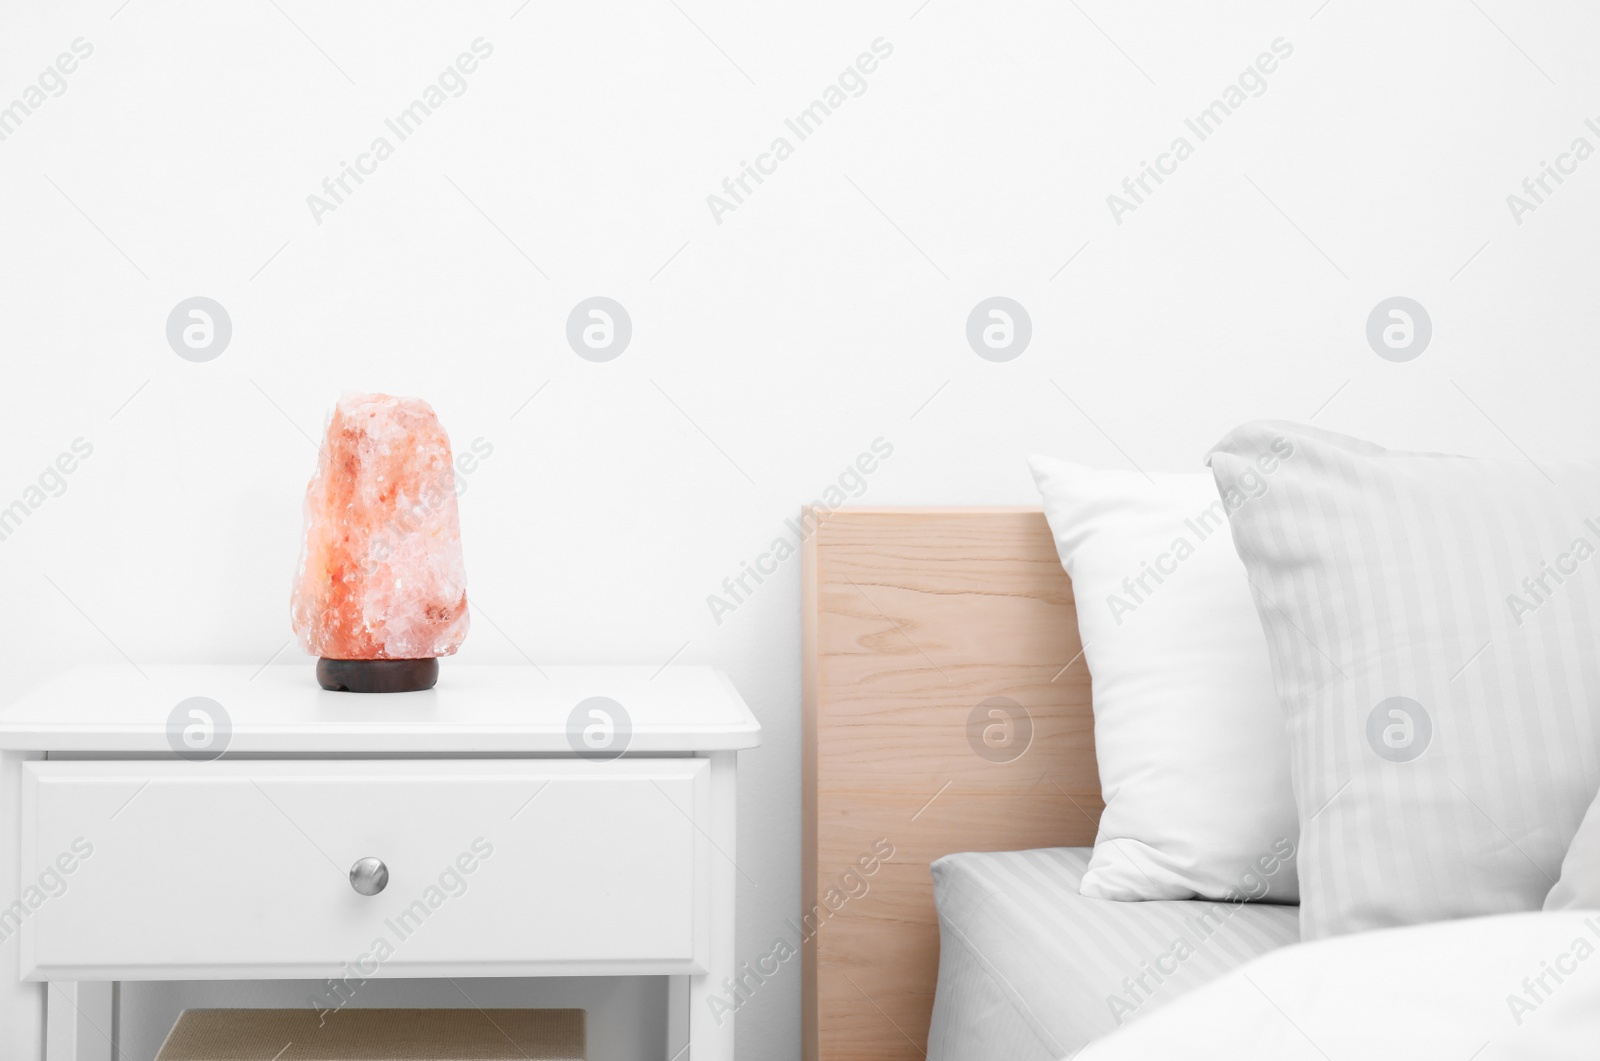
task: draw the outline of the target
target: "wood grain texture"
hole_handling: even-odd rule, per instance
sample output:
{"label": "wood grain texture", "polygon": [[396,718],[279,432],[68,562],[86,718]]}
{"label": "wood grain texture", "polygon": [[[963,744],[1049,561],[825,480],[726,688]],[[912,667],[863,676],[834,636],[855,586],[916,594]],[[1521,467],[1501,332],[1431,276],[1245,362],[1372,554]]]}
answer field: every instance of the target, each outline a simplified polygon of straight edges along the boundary
{"label": "wood grain texture", "polygon": [[[953,852],[1091,844],[1102,807],[1094,754],[1089,678],[1081,653],[1073,595],[1041,510],[1020,508],[875,508],[806,513],[803,586],[804,786],[803,902],[817,930],[804,949],[803,1056],[809,1061],[910,1061],[924,1057],[937,973],[938,931],[928,864]],[[1007,722],[1005,700],[1026,711],[1026,721]]]}

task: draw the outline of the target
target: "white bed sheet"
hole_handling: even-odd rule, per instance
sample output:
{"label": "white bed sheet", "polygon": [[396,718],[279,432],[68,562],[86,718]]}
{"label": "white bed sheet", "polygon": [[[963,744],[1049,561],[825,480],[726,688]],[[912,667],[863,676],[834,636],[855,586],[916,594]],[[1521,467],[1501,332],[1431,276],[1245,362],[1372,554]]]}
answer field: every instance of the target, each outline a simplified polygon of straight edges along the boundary
{"label": "white bed sheet", "polygon": [[1265,953],[1298,941],[1298,907],[1194,901],[1117,902],[1083,897],[1078,889],[1092,849],[1060,848],[1018,852],[951,855],[932,866],[941,926],[940,970],[929,1044],[928,1061],[1054,1061]]}
{"label": "white bed sheet", "polygon": [[1182,1058],[1188,1061],[1324,1061],[1350,1058],[1365,1061],[1590,1061],[1600,1056],[1600,910],[1499,915],[1360,933],[1293,946],[1273,952],[1096,1043],[1077,1055],[1077,1061],[1132,1061],[1153,1058]]}

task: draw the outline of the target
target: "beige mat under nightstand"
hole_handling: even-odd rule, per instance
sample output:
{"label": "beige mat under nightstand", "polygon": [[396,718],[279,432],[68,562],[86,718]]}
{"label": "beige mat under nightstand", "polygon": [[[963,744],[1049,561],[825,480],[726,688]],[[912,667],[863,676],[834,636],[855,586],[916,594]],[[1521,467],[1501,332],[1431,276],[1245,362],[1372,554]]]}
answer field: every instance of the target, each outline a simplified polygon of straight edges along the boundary
{"label": "beige mat under nightstand", "polygon": [[322,1017],[310,1007],[297,1009],[220,1009],[184,1011],[164,1045],[156,1061],[583,1061],[586,1055],[585,1012],[577,1009],[347,1009]]}

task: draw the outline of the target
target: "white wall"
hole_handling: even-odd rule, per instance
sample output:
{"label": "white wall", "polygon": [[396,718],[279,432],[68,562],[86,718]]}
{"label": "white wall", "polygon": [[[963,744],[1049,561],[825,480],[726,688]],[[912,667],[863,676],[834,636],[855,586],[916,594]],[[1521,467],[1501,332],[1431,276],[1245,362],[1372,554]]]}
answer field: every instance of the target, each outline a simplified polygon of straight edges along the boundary
{"label": "white wall", "polygon": [[[1599,80],[1591,55],[1600,13],[1576,5],[1348,0],[1198,4],[1039,3],[737,4],[707,0],[417,4],[98,2],[10,5],[0,17],[0,104],[82,36],[94,53],[0,144],[0,507],[18,498],[80,436],[94,452],[0,547],[0,644],[10,689],[82,660],[267,662],[285,644],[303,491],[326,410],[345,387],[425,396],[462,447],[481,435],[495,453],[470,479],[461,514],[477,622],[462,662],[696,661],[728,669],[765,725],[766,745],[743,759],[740,953],[763,953],[799,904],[799,563],[792,561],[719,626],[706,601],[878,437],[894,446],[859,498],[864,503],[1031,502],[1024,457],[1036,449],[1110,467],[1195,468],[1211,442],[1248,417],[1305,419],[1393,444],[1549,461],[1595,450],[1597,161],[1586,162],[1519,224],[1505,198],[1580,135]],[[494,54],[337,209],[314,220],[307,199],[480,36]],[[1106,200],[1280,36],[1294,51],[1139,209],[1115,221]],[[797,1057],[799,973],[791,969],[740,1013],[743,1057]],[[635,332],[623,356],[602,365],[576,357],[563,336],[569,310],[593,294],[625,304]],[[1429,349],[1409,364],[1379,359],[1364,338],[1368,311],[1393,294],[1420,300],[1435,326]],[[1032,317],[1032,344],[1007,364],[978,358],[964,338],[968,311],[992,294],[1017,299]],[[225,305],[235,329],[227,350],[207,364],[180,360],[164,336],[169,310],[194,294]],[[784,127],[881,36],[894,53],[803,143]],[[720,224],[706,198],[782,134],[795,151]],[[151,1032],[128,1055],[149,1058]]]}

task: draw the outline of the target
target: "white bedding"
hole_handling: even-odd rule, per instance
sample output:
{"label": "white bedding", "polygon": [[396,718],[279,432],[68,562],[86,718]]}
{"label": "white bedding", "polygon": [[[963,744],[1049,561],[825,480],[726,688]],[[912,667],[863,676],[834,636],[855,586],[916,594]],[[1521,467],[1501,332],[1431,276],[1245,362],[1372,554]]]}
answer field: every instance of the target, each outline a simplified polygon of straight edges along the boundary
{"label": "white bedding", "polygon": [[941,927],[940,968],[928,1050],[929,1061],[1052,1061],[1212,980],[1262,954],[1298,940],[1297,907],[1200,901],[1119,902],[1082,896],[1078,889],[1091,857],[1088,848],[1057,848],[1016,852],[955,854],[936,861],[932,868]]}
{"label": "white bedding", "polygon": [[1431,1061],[1558,1061],[1600,1058],[1600,910],[1499,915],[1354,934],[1278,949],[1178,999],[1077,1053],[1075,1061],[1129,1061],[1152,1058],[1284,1061]]}

